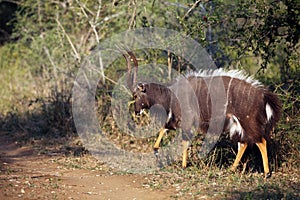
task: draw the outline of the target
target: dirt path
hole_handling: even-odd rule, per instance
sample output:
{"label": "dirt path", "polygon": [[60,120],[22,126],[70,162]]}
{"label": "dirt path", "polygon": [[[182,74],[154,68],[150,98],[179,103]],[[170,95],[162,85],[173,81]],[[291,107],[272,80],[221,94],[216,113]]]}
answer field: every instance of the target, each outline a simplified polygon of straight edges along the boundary
{"label": "dirt path", "polygon": [[299,169],[297,167],[287,168],[272,174],[271,179],[264,179],[262,174],[258,173],[250,172],[244,174],[240,171],[233,173],[229,170],[214,167],[198,169],[192,166],[182,171],[179,164],[177,164],[153,174],[124,174],[118,173],[112,170],[107,166],[88,154],[80,157],[77,151],[81,146],[77,144],[77,140],[72,140],[65,138],[50,138],[33,139],[32,135],[23,137],[14,133],[8,133],[0,132],[0,200],[15,199],[26,199],[30,200],[35,199],[75,199],[82,200],[86,199],[115,200],[128,200],[139,199],[143,200],[180,199],[206,199],[210,200],[229,199],[300,199]]}
{"label": "dirt path", "polygon": [[[116,174],[107,171],[84,169],[75,166],[67,167],[68,163],[64,163],[65,156],[61,155],[39,155],[31,145],[21,146],[7,134],[0,132],[0,166],[1,170],[0,177],[0,199],[81,199],[108,199],[115,200],[119,199],[126,200],[141,199],[145,200],[158,199],[170,199],[174,189],[162,190],[156,189],[154,190],[149,187],[143,186],[143,182],[147,179],[147,175],[132,175],[128,174],[124,175]],[[61,159],[61,163],[56,161]]]}

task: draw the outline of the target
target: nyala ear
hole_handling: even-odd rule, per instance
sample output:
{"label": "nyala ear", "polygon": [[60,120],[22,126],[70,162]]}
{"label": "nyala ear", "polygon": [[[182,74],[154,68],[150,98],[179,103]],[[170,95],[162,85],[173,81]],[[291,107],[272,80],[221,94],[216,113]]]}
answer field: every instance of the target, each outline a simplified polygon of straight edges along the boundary
{"label": "nyala ear", "polygon": [[144,83],[139,83],[138,82],[137,87],[140,92],[146,92],[146,88]]}

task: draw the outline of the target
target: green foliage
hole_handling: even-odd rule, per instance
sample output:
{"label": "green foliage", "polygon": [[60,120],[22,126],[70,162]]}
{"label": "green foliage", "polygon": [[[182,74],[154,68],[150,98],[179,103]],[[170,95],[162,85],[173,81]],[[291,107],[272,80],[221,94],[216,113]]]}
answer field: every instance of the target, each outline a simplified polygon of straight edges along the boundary
{"label": "green foliage", "polygon": [[[280,71],[280,76],[282,81],[286,81],[293,73],[292,72],[295,68],[299,68],[299,61],[295,55],[299,55],[299,45],[300,25],[299,21],[300,17],[300,6],[299,1],[296,0],[292,1],[281,1],[277,2],[273,1],[237,1],[235,5],[221,6],[215,10],[217,19],[215,23],[224,27],[224,31],[222,35],[218,35],[225,48],[230,48],[233,52],[231,60],[240,61],[243,57],[252,56],[258,57],[261,59],[260,64],[261,69],[266,69],[270,66],[276,66]],[[226,14],[219,16],[218,13]]]}

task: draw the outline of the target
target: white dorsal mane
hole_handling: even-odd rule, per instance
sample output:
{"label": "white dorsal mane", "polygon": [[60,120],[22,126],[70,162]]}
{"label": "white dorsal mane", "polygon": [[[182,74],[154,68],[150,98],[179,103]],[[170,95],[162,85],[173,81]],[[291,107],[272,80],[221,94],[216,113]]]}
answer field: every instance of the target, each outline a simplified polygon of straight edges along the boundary
{"label": "white dorsal mane", "polygon": [[197,72],[193,71],[188,72],[186,75],[186,77],[194,76],[199,77],[209,77],[222,76],[226,76],[238,79],[243,80],[253,85],[254,86],[260,86],[262,85],[259,81],[255,79],[251,76],[247,75],[243,70],[232,70],[226,71],[222,68],[214,70],[208,69],[210,70],[201,70]]}

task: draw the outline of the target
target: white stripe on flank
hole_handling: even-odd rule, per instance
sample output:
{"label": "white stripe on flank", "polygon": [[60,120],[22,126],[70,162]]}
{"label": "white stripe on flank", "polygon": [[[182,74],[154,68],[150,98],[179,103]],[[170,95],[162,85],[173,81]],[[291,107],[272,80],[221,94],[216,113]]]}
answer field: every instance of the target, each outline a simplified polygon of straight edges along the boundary
{"label": "white stripe on flank", "polygon": [[270,105],[267,103],[266,106],[266,110],[267,120],[269,121],[273,115],[273,111]]}
{"label": "white stripe on flank", "polygon": [[[211,95],[211,90],[210,89],[212,84],[211,83],[213,79],[214,78],[211,78],[207,87],[208,89],[208,93],[206,99],[207,110],[208,114],[210,111],[209,104],[210,106],[209,101],[211,98],[210,93]],[[207,84],[207,83],[205,80],[206,84]]]}
{"label": "white stripe on flank", "polygon": [[229,91],[232,83],[233,77],[231,77],[231,78],[228,85],[227,92],[226,100],[225,109],[224,108],[225,114],[227,109],[229,98]]}

